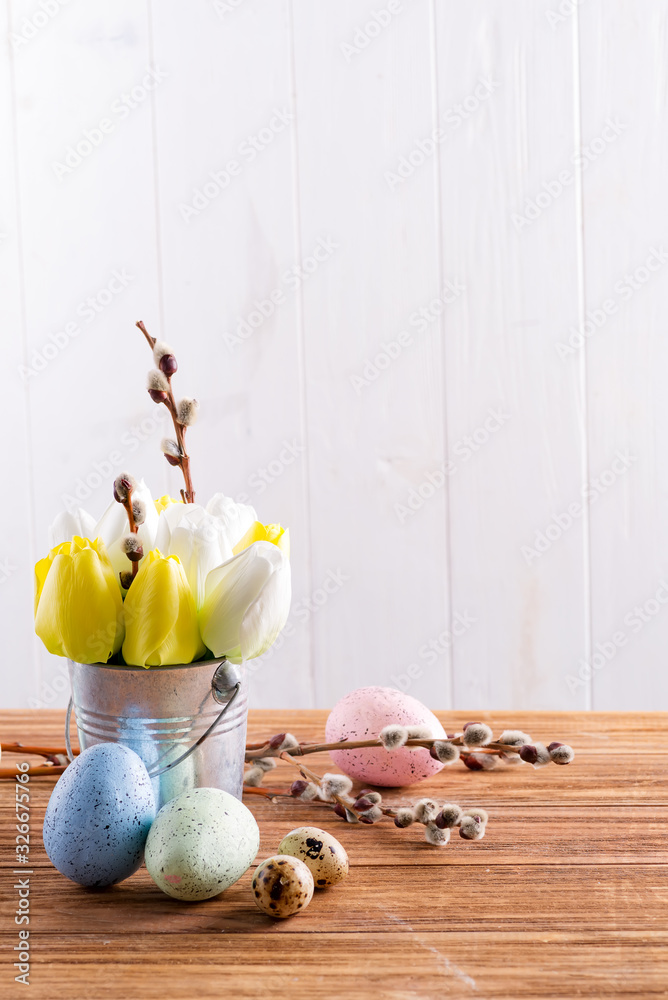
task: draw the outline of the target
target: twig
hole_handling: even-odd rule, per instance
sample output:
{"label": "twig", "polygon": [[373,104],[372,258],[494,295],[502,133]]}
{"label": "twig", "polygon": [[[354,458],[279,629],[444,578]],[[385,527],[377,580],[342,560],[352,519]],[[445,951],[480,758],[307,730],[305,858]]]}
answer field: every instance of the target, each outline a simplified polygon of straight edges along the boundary
{"label": "twig", "polygon": [[[185,433],[186,427],[178,421],[178,416],[176,404],[171,382],[172,375],[164,373],[170,387],[165,394],[166,398],[162,401],[169,411],[171,416],[178,446],[181,454],[175,462],[181,469],[186,487],[180,491],[184,503],[194,503],[195,498],[190,469],[190,457],[187,453],[185,445]],[[151,349],[155,348],[156,340],[148,332],[142,320],[135,323],[144,335]]]}

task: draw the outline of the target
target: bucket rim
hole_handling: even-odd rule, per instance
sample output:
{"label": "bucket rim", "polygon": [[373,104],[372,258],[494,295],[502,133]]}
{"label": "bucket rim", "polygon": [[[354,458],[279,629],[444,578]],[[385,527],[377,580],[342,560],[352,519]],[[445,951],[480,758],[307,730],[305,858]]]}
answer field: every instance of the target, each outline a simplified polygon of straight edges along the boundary
{"label": "bucket rim", "polygon": [[227,657],[222,657],[196,661],[185,664],[177,664],[162,666],[156,666],[146,667],[105,663],[99,662],[89,664],[79,663],[68,658],[68,663],[73,666],[82,667],[89,667],[97,669],[114,670],[125,672],[135,672],[143,674],[147,674],[151,672],[164,672],[174,670],[181,670],[219,665],[226,661]]}

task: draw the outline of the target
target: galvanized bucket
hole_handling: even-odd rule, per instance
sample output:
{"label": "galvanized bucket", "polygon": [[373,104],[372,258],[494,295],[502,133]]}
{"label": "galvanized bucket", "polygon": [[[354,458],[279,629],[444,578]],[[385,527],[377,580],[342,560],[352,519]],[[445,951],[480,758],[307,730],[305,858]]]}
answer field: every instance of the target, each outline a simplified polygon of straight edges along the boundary
{"label": "galvanized bucket", "polygon": [[69,723],[73,707],[81,750],[102,742],[117,742],[135,751],[144,762],[152,778],[157,808],[183,792],[196,787],[217,787],[241,799],[247,723],[247,695],[245,673],[224,659],[167,667],[143,668],[69,662],[72,696],[68,710],[66,732],[69,752]]}

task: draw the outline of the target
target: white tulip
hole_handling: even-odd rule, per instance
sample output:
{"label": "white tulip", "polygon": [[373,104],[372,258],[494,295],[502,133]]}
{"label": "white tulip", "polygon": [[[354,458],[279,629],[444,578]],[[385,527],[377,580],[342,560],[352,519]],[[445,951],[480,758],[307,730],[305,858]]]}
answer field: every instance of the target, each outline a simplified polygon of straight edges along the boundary
{"label": "white tulip", "polygon": [[259,656],[271,646],[286,623],[289,611],[291,595],[291,576],[289,559],[277,546],[260,540],[211,572],[206,579],[205,597],[199,618],[200,630],[204,643],[217,657],[224,656],[236,663]]}
{"label": "white tulip", "polygon": [[[128,517],[124,506],[113,499],[95,526],[93,538],[100,537],[104,542],[116,576],[123,571],[128,571],[131,565],[121,546],[121,539],[129,533]],[[146,509],[146,515],[144,523],[138,527],[138,536],[144,549],[144,558],[155,546],[155,541],[158,524],[158,514],[150,491],[142,479],[132,495],[133,500],[142,500]]]}
{"label": "white tulip", "polygon": [[49,547],[53,548],[63,543],[71,541],[73,537],[77,536],[94,541],[96,524],[93,517],[80,507],[73,511],[62,511],[55,519],[49,529]]}
{"label": "white tulip", "polygon": [[221,493],[216,493],[207,504],[206,508],[207,512],[219,519],[225,527],[230,548],[233,549],[246,533],[251,526],[257,519],[257,514],[252,506],[239,503]]}
{"label": "white tulip", "polygon": [[172,504],[160,514],[155,542],[155,546],[164,555],[177,555],[183,567],[199,610],[204,600],[206,578],[212,570],[231,558],[233,553],[229,541],[227,526],[218,518],[209,513],[198,504]]}

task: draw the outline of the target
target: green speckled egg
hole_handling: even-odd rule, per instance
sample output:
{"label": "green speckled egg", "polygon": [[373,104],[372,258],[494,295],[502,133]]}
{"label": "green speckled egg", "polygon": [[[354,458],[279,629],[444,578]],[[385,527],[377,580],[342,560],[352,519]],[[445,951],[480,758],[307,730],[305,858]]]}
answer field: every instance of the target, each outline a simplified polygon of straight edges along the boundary
{"label": "green speckled egg", "polygon": [[326,831],[313,827],[300,827],[292,831],[283,838],[278,848],[280,854],[294,856],[304,862],[311,871],[316,888],[324,888],[335,884],[345,879],[349,871],[349,863],[347,853],[339,841]]}
{"label": "green speckled egg", "polygon": [[145,850],[146,867],[153,881],[167,894],[180,900],[197,901],[216,896],[237,881],[251,865],[259,849],[259,828],[251,812],[231,794],[215,788],[199,788],[184,793],[168,802],[159,812],[149,832]]}
{"label": "green speckled egg", "polygon": [[253,876],[252,889],[256,904],[265,913],[276,918],[285,918],[299,912],[306,907],[313,897],[314,883],[311,872],[304,862],[294,857],[286,855],[274,855],[258,866]]}

